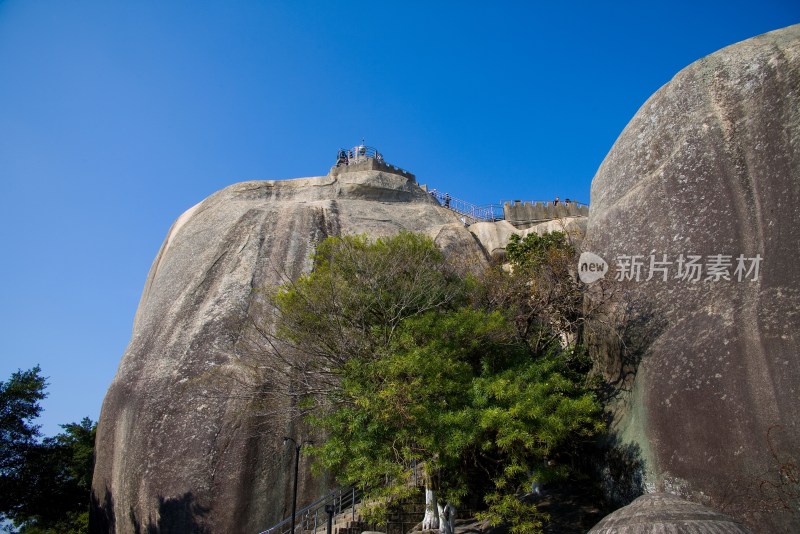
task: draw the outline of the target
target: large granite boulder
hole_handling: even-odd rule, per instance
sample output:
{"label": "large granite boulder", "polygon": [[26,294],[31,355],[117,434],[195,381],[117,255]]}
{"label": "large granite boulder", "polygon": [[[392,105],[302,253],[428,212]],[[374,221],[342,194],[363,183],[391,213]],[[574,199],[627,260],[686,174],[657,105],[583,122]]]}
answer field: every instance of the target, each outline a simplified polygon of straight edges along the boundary
{"label": "large granite boulder", "polygon": [[[293,448],[283,446],[282,437],[288,435],[300,441],[308,436],[307,430],[286,420],[288,397],[274,396],[267,407],[260,400],[259,354],[248,340],[253,324],[265,320],[260,314],[261,289],[280,284],[309,269],[314,245],[328,235],[365,233],[374,236],[394,234],[402,229],[430,234],[448,254],[459,254],[480,264],[488,259],[480,244],[452,212],[441,207],[408,176],[378,171],[338,172],[324,177],[240,183],[222,190],[184,213],[174,224],[152,266],[135,319],[132,338],[104,402],[98,428],[96,465],[93,486],[93,532],[183,532],[256,533],[290,514]],[[323,494],[327,481],[313,477],[302,463],[299,506]]]}
{"label": "large granite boulder", "polygon": [[607,260],[610,269],[593,298],[603,298],[617,323],[609,330],[601,320],[591,326],[598,366],[620,389],[619,403],[615,408],[615,426],[621,445],[637,454],[646,471],[646,486],[683,494],[736,516],[757,532],[800,532],[800,334],[800,49],[800,25],[768,33],[720,50],[682,70],[644,104],[620,136],[593,179],[587,236],[583,249]]}

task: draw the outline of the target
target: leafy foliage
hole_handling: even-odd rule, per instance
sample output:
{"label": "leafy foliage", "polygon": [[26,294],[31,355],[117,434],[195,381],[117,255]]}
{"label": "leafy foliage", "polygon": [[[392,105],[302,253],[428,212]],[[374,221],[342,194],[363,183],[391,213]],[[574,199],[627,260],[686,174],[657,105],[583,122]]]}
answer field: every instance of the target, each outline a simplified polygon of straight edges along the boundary
{"label": "leafy foliage", "polygon": [[406,318],[441,306],[458,298],[458,282],[450,271],[442,254],[429,239],[410,233],[402,233],[395,237],[379,239],[370,244],[364,236],[335,237],[324,240],[318,247],[314,256],[314,271],[278,293],[276,302],[281,312],[281,336],[306,347],[319,347],[313,350],[332,360],[347,359],[354,354],[367,354],[388,343],[399,324]]}
{"label": "leafy foliage", "polygon": [[0,382],[0,438],[3,444],[0,453],[0,518],[9,519],[25,534],[88,532],[89,495],[91,484],[96,425],[86,417],[81,422],[62,425],[64,431],[53,437],[40,439],[39,428],[31,423],[42,412],[39,402],[46,397],[46,379],[40,376],[39,366],[30,370],[14,373],[8,382]]}
{"label": "leafy foliage", "polygon": [[525,268],[536,267],[551,262],[554,257],[574,254],[574,248],[568,240],[567,235],[563,232],[553,232],[540,235],[533,233],[522,238],[518,235],[514,234],[510,236],[506,249],[508,260],[516,266]]}
{"label": "leafy foliage", "polygon": [[335,394],[336,408],[318,419],[320,425],[330,432],[330,438],[315,451],[323,466],[343,475],[345,482],[368,486],[375,495],[382,497],[401,497],[408,493],[414,467],[423,464],[432,485],[444,499],[457,504],[465,494],[466,482],[461,469],[465,458],[473,447],[481,430],[475,424],[477,414],[472,404],[472,381],[483,372],[484,364],[489,367],[491,357],[501,358],[502,316],[463,308],[446,314],[430,312],[405,322],[394,344],[384,357],[372,359],[351,359],[341,370],[342,386]]}
{"label": "leafy foliage", "polygon": [[545,458],[572,441],[587,439],[601,428],[599,405],[592,391],[586,387],[580,350],[564,344],[558,334],[571,310],[554,310],[561,302],[542,308],[533,300],[544,287],[558,299],[570,288],[560,262],[572,252],[564,239],[554,235],[539,242],[524,240],[514,253],[514,273],[492,270],[483,280],[459,278],[429,237],[404,233],[372,243],[363,237],[330,238],[317,248],[314,271],[274,294],[279,338],[304,355],[299,374],[323,371],[329,378],[324,388],[307,387],[303,392],[313,423],[329,436],[325,442],[313,448],[318,468],[333,471],[343,482],[362,486],[375,504],[373,519],[381,520],[382,503],[410,495],[414,473],[423,472],[427,482],[443,500],[457,504],[464,500],[471,488],[470,473],[480,472],[491,481],[482,516],[494,524],[507,522],[514,532],[537,532],[543,519],[535,506],[519,498],[533,482],[564,475],[564,466],[549,465]]}
{"label": "leafy foliage", "polygon": [[527,354],[508,368],[477,380],[475,386],[480,395],[477,405],[480,409],[478,423],[484,431],[483,450],[503,459],[502,468],[494,479],[496,489],[485,497],[490,508],[479,516],[495,525],[505,522],[511,525],[512,532],[537,532],[534,526],[543,519],[534,506],[516,498],[535,482],[544,483],[562,478],[568,474],[567,464],[553,464],[546,460],[553,455],[567,450],[567,446],[589,438],[602,429],[599,405],[594,395],[575,374],[561,353],[554,349],[533,359]]}
{"label": "leafy foliage", "polygon": [[0,476],[2,481],[9,476],[13,476],[22,464],[25,452],[39,438],[39,427],[31,423],[42,413],[38,402],[46,397],[44,390],[46,386],[46,380],[38,374],[42,370],[37,366],[30,370],[15,372],[7,382],[0,382]]}
{"label": "leafy foliage", "polygon": [[291,388],[298,396],[326,394],[338,386],[338,370],[352,358],[368,359],[381,357],[393,341],[402,322],[410,317],[446,306],[463,298],[463,285],[441,253],[428,238],[410,233],[401,233],[394,237],[379,239],[372,243],[362,236],[332,237],[320,243],[314,256],[314,271],[279,290],[272,298],[277,314],[276,320],[277,336],[269,343],[281,345],[275,358],[293,370]]}
{"label": "leafy foliage", "polygon": [[553,343],[564,341],[572,345],[578,338],[583,319],[583,295],[573,271],[576,261],[574,248],[562,231],[542,235],[529,234],[524,239],[512,234],[506,250],[511,270],[496,266],[488,272],[480,289],[483,293],[474,297],[494,309],[503,309],[515,326],[518,335],[529,343],[534,352],[546,351]]}

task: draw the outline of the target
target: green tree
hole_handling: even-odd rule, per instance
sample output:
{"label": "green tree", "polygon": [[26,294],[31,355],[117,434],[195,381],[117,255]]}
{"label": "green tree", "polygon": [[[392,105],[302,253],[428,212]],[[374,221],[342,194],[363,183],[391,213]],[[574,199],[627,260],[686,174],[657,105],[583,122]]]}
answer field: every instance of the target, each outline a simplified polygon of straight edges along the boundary
{"label": "green tree", "polygon": [[[465,495],[467,484],[462,467],[469,450],[473,448],[479,433],[471,400],[472,382],[490,357],[502,357],[504,339],[501,316],[465,308],[449,312],[432,311],[405,321],[390,348],[379,358],[353,358],[340,368],[341,387],[330,395],[332,409],[315,418],[316,423],[328,432],[329,438],[314,451],[322,466],[339,474],[344,482],[368,488],[371,497],[384,501],[408,496],[414,489],[409,483],[417,466],[424,466],[426,486],[445,502],[458,503]],[[379,506],[375,511],[386,511]]]}
{"label": "green tree", "polygon": [[352,358],[373,359],[383,356],[394,340],[403,321],[427,311],[444,308],[464,298],[465,291],[463,282],[429,238],[406,232],[369,242],[364,236],[331,237],[321,242],[314,253],[314,271],[281,288],[271,296],[275,314],[276,335],[262,331],[273,350],[277,367],[265,369],[273,376],[282,374],[287,367],[292,370],[290,388],[298,398],[311,395],[321,398],[339,385],[338,370]]}
{"label": "green tree", "polygon": [[[308,379],[297,379],[313,422],[327,434],[327,440],[313,450],[319,466],[331,470],[344,482],[360,485],[377,504],[409,495],[415,467],[422,467],[427,487],[445,502],[459,504],[471,489],[471,470],[482,470],[493,481],[485,496],[488,508],[483,516],[494,523],[508,522],[515,532],[537,532],[542,522],[535,506],[518,498],[533,482],[558,474],[544,461],[546,456],[573,439],[583,439],[600,429],[599,404],[573,366],[575,349],[561,345],[554,336],[531,343],[529,334],[519,330],[519,310],[526,306],[531,293],[515,289],[500,304],[489,295],[494,291],[481,281],[458,276],[429,238],[406,233],[372,243],[361,237],[332,238],[321,243],[314,258],[315,270],[275,294],[278,338],[304,355],[295,366],[296,375],[307,377],[320,370],[327,376],[326,387],[310,387]],[[550,260],[517,264],[520,279],[524,269],[542,269]],[[550,329],[559,328],[548,319],[536,318]]]}
{"label": "green tree", "polygon": [[529,343],[534,352],[546,351],[553,343],[575,344],[579,338],[584,317],[582,292],[573,268],[577,262],[575,250],[564,232],[552,232],[540,236],[534,233],[522,238],[513,234],[506,248],[509,269],[496,265],[488,271],[480,288],[483,293],[474,297],[493,309],[503,309],[515,326],[518,335]]}
{"label": "green tree", "polygon": [[523,238],[516,234],[512,234],[506,247],[506,252],[508,260],[517,267],[537,267],[552,262],[553,257],[574,254],[574,248],[570,242],[566,233],[557,231],[546,233],[541,235],[534,233],[529,234]]}
{"label": "green tree", "polygon": [[40,376],[41,371],[38,366],[28,371],[18,371],[6,382],[0,382],[0,435],[3,441],[0,477],[0,518],[13,521],[19,532],[31,534],[49,533],[88,533],[89,498],[93,468],[96,424],[86,417],[79,423],[62,425],[64,431],[55,436],[41,439],[38,427],[31,423],[41,412],[39,402],[46,397],[46,379]]}
{"label": "green tree", "polygon": [[0,382],[0,514],[6,517],[12,517],[19,506],[16,495],[25,490],[21,482],[29,450],[37,444],[40,435],[39,427],[32,422],[42,413],[39,402],[45,398],[46,379],[40,376],[41,369],[37,366],[27,371],[17,370],[8,381]]}

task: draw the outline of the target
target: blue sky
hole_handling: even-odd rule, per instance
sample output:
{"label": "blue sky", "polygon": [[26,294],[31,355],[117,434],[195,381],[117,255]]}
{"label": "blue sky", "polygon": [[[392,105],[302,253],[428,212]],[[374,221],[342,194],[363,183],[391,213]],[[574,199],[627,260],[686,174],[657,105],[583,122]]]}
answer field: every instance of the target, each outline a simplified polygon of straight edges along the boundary
{"label": "blue sky", "polygon": [[147,272],[171,223],[185,210],[217,190],[238,181],[323,175],[334,162],[337,149],[365,141],[381,150],[388,161],[416,173],[418,181],[479,205],[514,199],[550,199],[557,195],[588,202],[591,178],[618,135],[645,100],[684,66],[729,44],[800,21],[800,5],[796,1],[619,3],[449,2],[160,1],[0,0],[0,274],[0,381],[16,370],[40,364],[50,383],[42,422],[44,434],[56,434],[59,424],[99,415],[101,403],[131,334],[132,321]]}

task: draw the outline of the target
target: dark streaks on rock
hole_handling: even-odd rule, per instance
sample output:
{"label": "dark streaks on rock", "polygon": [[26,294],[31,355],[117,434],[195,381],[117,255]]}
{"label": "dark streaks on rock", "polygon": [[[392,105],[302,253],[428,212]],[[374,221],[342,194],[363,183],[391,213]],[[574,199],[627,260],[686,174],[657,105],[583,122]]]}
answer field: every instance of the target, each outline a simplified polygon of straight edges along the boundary
{"label": "dark streaks on rock", "polygon": [[[653,487],[697,499],[743,520],[756,532],[800,531],[800,496],[796,468],[800,455],[800,411],[796,410],[800,387],[800,248],[800,26],[792,26],[730,46],[687,67],[654,94],[631,120],[600,167],[592,183],[591,208],[584,250],[597,253],[614,266],[617,256],[639,254],[648,262],[651,251],[675,261],[681,255],[701,255],[705,265],[712,254],[732,255],[731,280],[689,282],[673,278],[626,283],[619,301],[634,307],[645,302],[665,326],[643,354],[628,401],[616,407],[615,428],[624,441],[640,444],[649,472],[648,483]],[[619,349],[609,336],[597,349],[598,367],[614,380],[619,370]],[[736,280],[737,255],[763,258],[758,279]],[[787,482],[785,472],[795,466],[793,485]]]}
{"label": "dark streaks on rock", "polygon": [[[93,501],[93,529],[97,532],[258,532],[285,516],[289,506],[292,457],[282,445],[283,435],[310,436],[311,430],[285,417],[292,405],[288,395],[272,397],[268,406],[263,400],[264,390],[279,386],[257,372],[265,353],[252,340],[254,323],[269,330],[262,291],[294,279],[311,268],[311,256],[317,243],[329,235],[366,233],[374,238],[404,230],[427,233],[467,261],[483,263],[485,252],[452,212],[437,205],[411,179],[382,172],[353,172],[330,177],[236,184],[220,191],[186,212],[174,223],[151,268],[137,312],[132,338],[104,401],[98,431]],[[312,477],[306,464],[301,465],[300,506],[323,493],[329,481]]]}

